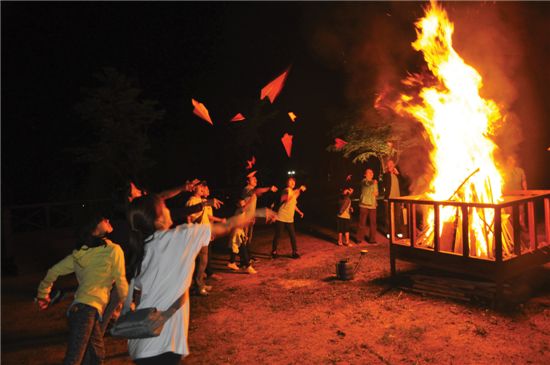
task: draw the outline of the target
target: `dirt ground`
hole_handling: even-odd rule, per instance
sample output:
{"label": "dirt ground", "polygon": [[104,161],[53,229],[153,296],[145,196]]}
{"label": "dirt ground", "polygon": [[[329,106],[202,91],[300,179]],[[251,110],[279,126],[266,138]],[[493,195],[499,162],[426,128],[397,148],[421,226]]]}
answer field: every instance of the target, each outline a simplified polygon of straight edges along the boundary
{"label": "dirt ground", "polygon": [[[528,301],[505,311],[497,311],[486,305],[418,295],[389,284],[388,241],[380,235],[378,245],[361,245],[348,248],[335,246],[335,232],[325,229],[302,226],[298,236],[298,244],[303,257],[298,260],[290,259],[290,243],[285,238],[278,251],[283,256],[275,260],[269,258],[272,233],[271,226],[257,229],[252,250],[259,259],[255,266],[259,274],[232,273],[225,267],[227,258],[218,243],[212,260],[223,280],[210,282],[215,287],[209,297],[192,297],[189,342],[192,353],[182,364],[524,364],[550,364],[550,290],[547,285],[550,272],[548,265],[539,270]],[[23,271],[18,277],[2,277],[2,364],[60,364],[63,357],[67,334],[65,311],[71,301],[69,297],[47,311],[38,313],[32,301],[35,289],[45,272],[27,272]],[[125,341],[106,337],[107,364],[130,364]],[[358,263],[361,249],[369,250],[359,265],[354,281],[335,280],[335,265],[340,259],[349,258],[352,264]],[[59,287],[69,288],[75,285],[74,278],[65,278],[57,283]],[[400,262],[397,268],[404,272],[413,268]]]}

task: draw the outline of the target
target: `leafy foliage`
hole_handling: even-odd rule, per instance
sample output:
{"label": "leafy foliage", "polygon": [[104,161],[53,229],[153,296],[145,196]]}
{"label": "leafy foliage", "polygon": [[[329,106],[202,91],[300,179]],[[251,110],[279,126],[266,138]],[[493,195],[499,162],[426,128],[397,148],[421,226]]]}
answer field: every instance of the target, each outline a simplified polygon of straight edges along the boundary
{"label": "leafy foliage", "polygon": [[99,83],[98,87],[84,89],[85,97],[83,101],[76,105],[76,109],[82,118],[92,129],[92,141],[87,145],[73,149],[78,161],[96,163],[110,170],[120,177],[125,178],[136,175],[138,171],[152,165],[152,161],[147,157],[146,152],[151,148],[147,131],[154,122],[162,119],[165,111],[157,109],[159,102],[141,98],[142,91],[135,82],[112,68],[105,68],[100,72],[94,75]]}

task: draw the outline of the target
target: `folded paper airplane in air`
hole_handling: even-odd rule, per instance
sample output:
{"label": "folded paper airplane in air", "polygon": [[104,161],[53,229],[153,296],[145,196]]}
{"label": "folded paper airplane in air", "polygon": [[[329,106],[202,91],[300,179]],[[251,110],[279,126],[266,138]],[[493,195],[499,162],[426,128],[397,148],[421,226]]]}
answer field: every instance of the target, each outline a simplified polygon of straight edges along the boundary
{"label": "folded paper airplane in air", "polygon": [[255,176],[255,175],[257,172],[257,170],[255,170],[253,171],[248,174],[247,173],[247,178],[249,178]]}
{"label": "folded paper airplane in air", "polygon": [[248,170],[252,169],[252,168],[256,162],[255,155],[254,157],[253,155],[251,160],[247,160],[247,165],[246,169]]}
{"label": "folded paper airplane in air", "polygon": [[245,120],[245,117],[240,113],[236,114],[230,121],[232,122],[236,122],[240,121]]}
{"label": "folded paper airplane in air", "polygon": [[194,99],[192,99],[192,103],[194,107],[193,113],[202,119],[213,125],[213,123],[209,115],[209,113],[205,106],[201,103],[197,101]]}
{"label": "folded paper airplane in air", "polygon": [[293,123],[294,122],[296,122],[294,121],[298,118],[297,117],[293,112],[289,112],[288,115]]}
{"label": "folded paper airplane in air", "polygon": [[267,96],[272,104],[281,91],[284,85],[290,68],[289,68],[264,87],[261,91],[261,95],[260,99],[263,100]]}
{"label": "folded paper airplane in air", "polygon": [[347,142],[339,138],[335,138],[335,148],[338,149],[342,149],[347,143]]}
{"label": "folded paper airplane in air", "polygon": [[288,157],[290,158],[291,156],[292,144],[293,136],[288,134],[289,133],[285,133],[281,140],[286,152]]}
{"label": "folded paper airplane in air", "polygon": [[352,176],[350,173],[348,176],[347,174],[346,181],[351,181],[352,177]]}

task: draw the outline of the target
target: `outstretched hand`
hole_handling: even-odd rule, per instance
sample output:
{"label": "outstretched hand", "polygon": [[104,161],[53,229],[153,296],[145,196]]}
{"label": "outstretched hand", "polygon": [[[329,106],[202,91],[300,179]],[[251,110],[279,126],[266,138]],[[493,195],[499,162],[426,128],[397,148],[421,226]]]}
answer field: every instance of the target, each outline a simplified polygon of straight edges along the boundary
{"label": "outstretched hand", "polygon": [[46,310],[49,306],[50,302],[49,297],[47,298],[35,298],[35,302],[37,303],[39,311],[41,311]]}
{"label": "outstretched hand", "polygon": [[211,206],[215,208],[215,209],[219,209],[224,203],[221,201],[215,198],[212,198],[207,200],[207,206]]}

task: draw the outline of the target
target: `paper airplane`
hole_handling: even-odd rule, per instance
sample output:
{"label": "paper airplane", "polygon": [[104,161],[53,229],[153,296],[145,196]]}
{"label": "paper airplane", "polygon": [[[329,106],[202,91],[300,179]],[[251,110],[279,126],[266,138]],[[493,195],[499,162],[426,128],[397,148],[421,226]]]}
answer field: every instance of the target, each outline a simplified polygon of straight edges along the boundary
{"label": "paper airplane", "polygon": [[351,173],[350,175],[347,175],[346,180],[347,181],[351,181],[352,177]]}
{"label": "paper airplane", "polygon": [[261,95],[260,99],[263,100],[267,96],[272,104],[281,91],[284,85],[290,68],[288,69],[268,84],[261,90]]}
{"label": "paper airplane", "polygon": [[294,122],[296,122],[294,121],[298,118],[297,117],[293,112],[289,112],[288,115],[293,123]]}
{"label": "paper airplane", "polygon": [[342,149],[347,143],[347,142],[339,138],[335,138],[335,148],[338,149]]}
{"label": "paper airplane", "polygon": [[249,178],[255,176],[255,175],[257,172],[257,170],[255,170],[253,171],[248,174],[247,173],[247,178]]}
{"label": "paper airplane", "polygon": [[285,133],[281,140],[286,152],[288,157],[290,158],[291,156],[292,144],[293,136],[288,134],[289,133]]}
{"label": "paper airplane", "polygon": [[256,162],[255,155],[254,157],[253,155],[251,160],[247,160],[247,165],[246,169],[248,170],[252,169],[252,168]]}
{"label": "paper airplane", "polygon": [[201,103],[197,101],[194,99],[192,99],[192,103],[194,107],[193,113],[202,119],[213,125],[213,123],[209,115],[209,113],[205,106]]}
{"label": "paper airplane", "polygon": [[240,121],[245,120],[245,117],[240,113],[236,114],[230,121],[231,122],[236,122]]}

